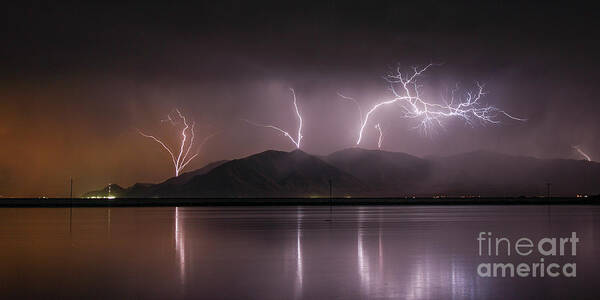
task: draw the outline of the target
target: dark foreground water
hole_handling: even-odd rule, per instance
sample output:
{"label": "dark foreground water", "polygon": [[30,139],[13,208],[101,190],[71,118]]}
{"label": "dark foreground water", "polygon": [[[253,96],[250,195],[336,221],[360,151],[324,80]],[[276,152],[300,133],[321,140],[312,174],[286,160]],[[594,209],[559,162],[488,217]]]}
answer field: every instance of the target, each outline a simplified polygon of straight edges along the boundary
{"label": "dark foreground water", "polygon": [[[0,208],[0,298],[122,299],[129,298],[175,299],[180,298],[207,299],[385,299],[597,299],[600,272],[600,207],[588,206],[339,206],[330,211],[329,207],[290,207],[74,208],[71,215],[68,208]],[[537,249],[529,256],[519,256],[512,247],[509,257],[504,242],[499,245],[499,256],[487,256],[487,240],[478,243],[479,232],[490,232],[492,237],[506,237],[513,245],[521,237],[530,238],[535,244],[540,238],[570,237],[574,231],[579,239],[574,257],[570,242],[565,239],[563,256],[542,256]],[[497,278],[483,278],[478,275],[477,268],[481,263],[539,263],[543,257],[545,264],[557,263],[559,272],[564,264],[575,263],[576,277],[557,276]]]}

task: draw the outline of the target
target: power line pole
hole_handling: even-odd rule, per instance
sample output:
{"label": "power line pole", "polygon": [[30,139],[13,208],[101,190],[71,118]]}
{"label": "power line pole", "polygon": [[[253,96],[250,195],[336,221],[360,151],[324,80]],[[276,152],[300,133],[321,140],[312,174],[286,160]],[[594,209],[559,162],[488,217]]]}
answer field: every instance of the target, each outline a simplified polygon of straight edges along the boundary
{"label": "power line pole", "polygon": [[329,186],[329,196],[330,212],[330,219],[332,219],[332,207],[333,203],[332,190],[332,180],[330,179],[328,180]]}
{"label": "power line pole", "polygon": [[551,224],[551,185],[552,185],[551,183],[547,183],[547,188],[548,206],[547,210],[548,218],[548,219]]}
{"label": "power line pole", "polygon": [[71,176],[70,181],[70,200],[69,217],[69,231],[71,234],[72,230],[72,211],[73,201],[72,203],[73,197],[73,179]]}

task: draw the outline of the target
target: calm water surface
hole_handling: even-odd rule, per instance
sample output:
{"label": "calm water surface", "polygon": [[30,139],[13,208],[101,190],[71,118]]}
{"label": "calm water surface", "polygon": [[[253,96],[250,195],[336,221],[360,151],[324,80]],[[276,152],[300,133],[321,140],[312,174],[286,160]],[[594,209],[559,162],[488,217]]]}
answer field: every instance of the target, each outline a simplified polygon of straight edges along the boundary
{"label": "calm water surface", "polygon": [[[597,283],[600,276],[600,207],[580,206],[404,206],[334,207],[331,213],[329,207],[285,207],[73,208],[71,216],[68,208],[0,208],[0,298],[87,299],[145,298],[160,299],[367,299],[553,299],[580,298],[596,299]],[[577,278],[482,278],[477,275],[477,266],[483,262],[539,262],[539,256],[522,257],[511,255],[492,259],[478,256],[477,234],[482,231],[516,240],[524,236],[534,240],[546,237],[568,237],[575,231],[580,239],[575,257],[546,257],[546,262],[576,262]]]}

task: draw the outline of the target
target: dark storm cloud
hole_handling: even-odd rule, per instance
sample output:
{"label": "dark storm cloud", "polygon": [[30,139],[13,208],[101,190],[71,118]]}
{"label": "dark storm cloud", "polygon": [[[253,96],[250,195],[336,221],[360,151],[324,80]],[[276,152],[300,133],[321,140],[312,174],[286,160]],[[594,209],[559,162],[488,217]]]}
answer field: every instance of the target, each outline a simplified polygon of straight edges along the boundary
{"label": "dark storm cloud", "polygon": [[[594,157],[600,157],[597,116],[598,38],[594,25],[595,11],[582,5],[535,3],[421,1],[404,3],[397,1],[370,1],[358,4],[346,1],[290,2],[221,1],[217,3],[205,1],[188,6],[160,3],[92,4],[37,2],[6,9],[3,16],[0,80],[0,136],[3,141],[0,151],[4,177],[0,195],[63,195],[68,177],[75,176],[79,193],[112,182],[128,185],[140,180],[155,182],[172,175],[167,155],[158,146],[136,134],[136,128],[162,133],[159,120],[174,107],[178,107],[199,123],[199,135],[220,132],[202,151],[202,157],[190,167],[196,168],[209,161],[237,157],[270,148],[289,150],[291,143],[267,129],[252,127],[238,120],[245,118],[294,130],[296,126],[288,87],[295,87],[305,122],[304,150],[322,155],[354,144],[358,123],[356,109],[336,97],[338,90],[355,97],[366,107],[385,96],[387,86],[381,77],[398,63],[407,66],[435,61],[445,63],[426,75],[427,91],[436,96],[441,88],[459,82],[467,88],[477,79],[488,84],[488,102],[529,120],[525,123],[507,121],[503,126],[471,128],[459,122],[449,122],[448,129],[428,138],[408,128],[414,125],[387,112],[379,117],[386,133],[384,149],[420,155],[439,155],[482,149],[542,157],[578,158],[571,146],[578,143]],[[374,132],[369,132],[363,147],[373,147],[377,141]]]}

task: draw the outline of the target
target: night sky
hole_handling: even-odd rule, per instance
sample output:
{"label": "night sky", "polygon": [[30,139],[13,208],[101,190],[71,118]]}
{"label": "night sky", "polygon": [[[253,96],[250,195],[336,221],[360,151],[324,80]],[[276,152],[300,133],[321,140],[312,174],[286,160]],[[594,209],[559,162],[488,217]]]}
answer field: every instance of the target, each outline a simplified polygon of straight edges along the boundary
{"label": "night sky", "polygon": [[[159,182],[173,175],[169,156],[159,145],[139,135],[136,129],[158,134],[177,133],[160,121],[175,107],[197,123],[197,137],[220,132],[205,144],[199,157],[186,170],[196,169],[211,161],[238,158],[268,149],[293,150],[292,142],[271,130],[252,126],[239,119],[273,124],[294,132],[297,125],[288,88],[294,88],[305,123],[302,150],[321,155],[353,146],[360,122],[355,107],[336,96],[337,91],[357,99],[365,110],[390,94],[382,77],[398,64],[407,67],[435,62],[444,63],[426,73],[424,90],[434,101],[442,88],[458,83],[468,89],[476,80],[487,83],[486,101],[528,121],[520,122],[500,118],[503,125],[470,127],[459,121],[449,121],[444,128],[428,136],[411,128],[415,123],[398,117],[398,111],[389,110],[376,116],[385,133],[384,150],[404,152],[417,156],[448,155],[481,149],[542,158],[581,158],[571,147],[577,144],[594,158],[600,157],[598,82],[600,71],[600,46],[596,10],[571,1],[561,4],[494,1],[455,2],[429,1],[367,1],[363,3],[346,1],[198,1],[192,6],[127,2],[129,4],[31,3],[2,8],[0,15],[0,196],[67,196],[69,176],[75,178],[75,195],[113,183],[127,186],[137,182]],[[369,129],[361,147],[377,148],[377,133]]]}

